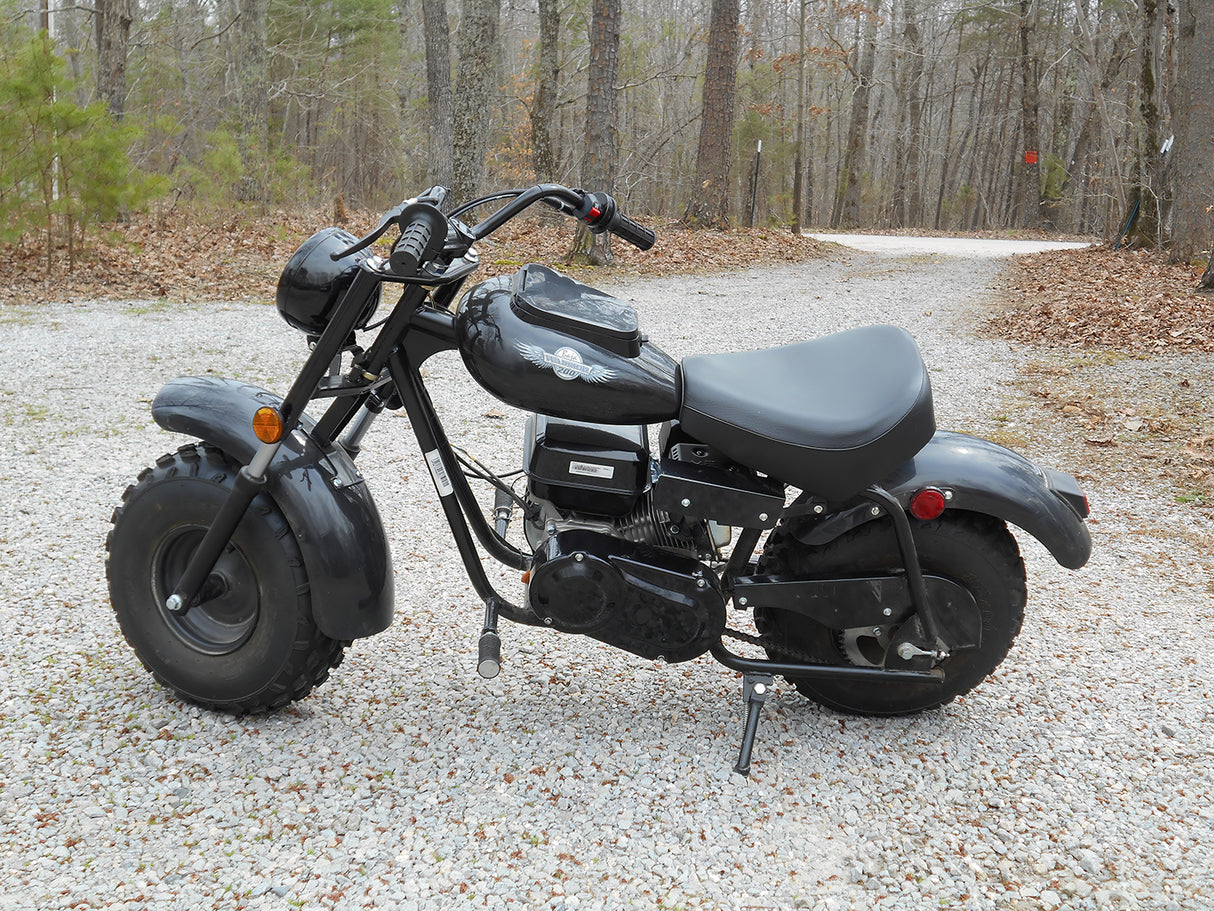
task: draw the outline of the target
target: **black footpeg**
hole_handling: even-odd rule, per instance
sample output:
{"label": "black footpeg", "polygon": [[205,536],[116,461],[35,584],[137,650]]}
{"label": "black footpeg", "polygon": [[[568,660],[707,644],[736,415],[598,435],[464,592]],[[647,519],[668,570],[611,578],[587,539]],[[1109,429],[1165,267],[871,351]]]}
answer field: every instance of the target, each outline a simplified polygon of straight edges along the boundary
{"label": "black footpeg", "polygon": [[478,662],[477,669],[480,676],[486,679],[493,679],[499,675],[501,667],[501,641],[497,631],[499,598],[493,597],[486,600],[486,606],[484,626],[478,642]]}
{"label": "black footpeg", "polygon": [[758,724],[763,705],[771,691],[774,681],[771,675],[747,673],[743,678],[743,695],[747,711],[745,728],[737,763],[734,768],[735,772],[745,777],[749,776],[752,752]]}
{"label": "black footpeg", "polygon": [[480,676],[486,679],[492,679],[499,675],[501,667],[501,640],[496,631],[486,630],[481,634],[478,645],[478,662],[477,669]]}

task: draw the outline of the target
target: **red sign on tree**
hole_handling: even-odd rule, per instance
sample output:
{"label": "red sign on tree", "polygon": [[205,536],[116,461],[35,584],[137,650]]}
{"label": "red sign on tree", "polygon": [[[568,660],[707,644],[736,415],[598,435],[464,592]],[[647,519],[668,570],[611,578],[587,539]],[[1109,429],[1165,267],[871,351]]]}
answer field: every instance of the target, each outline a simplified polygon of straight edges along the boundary
{"label": "red sign on tree", "polygon": [[1026,164],[1033,165],[1038,164],[1038,152],[1034,150],[1026,150],[1024,154],[1024,159]]}

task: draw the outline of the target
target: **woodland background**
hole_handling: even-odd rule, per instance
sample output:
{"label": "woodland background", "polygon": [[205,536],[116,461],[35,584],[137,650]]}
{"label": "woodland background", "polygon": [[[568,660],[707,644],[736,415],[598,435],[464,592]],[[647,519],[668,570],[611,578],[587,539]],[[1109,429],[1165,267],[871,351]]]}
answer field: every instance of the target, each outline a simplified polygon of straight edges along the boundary
{"label": "woodland background", "polygon": [[58,6],[51,0],[0,0],[0,243],[45,245],[46,262],[76,252],[90,227],[145,209],[267,213],[281,208],[380,209],[434,182],[452,186],[462,195],[545,180],[612,190],[634,217],[699,225],[743,224],[949,230],[1039,229],[1113,237],[1137,205],[1133,243],[1168,247],[1183,262],[1207,259],[1214,222],[1214,10],[1197,0],[660,0],[101,0]]}

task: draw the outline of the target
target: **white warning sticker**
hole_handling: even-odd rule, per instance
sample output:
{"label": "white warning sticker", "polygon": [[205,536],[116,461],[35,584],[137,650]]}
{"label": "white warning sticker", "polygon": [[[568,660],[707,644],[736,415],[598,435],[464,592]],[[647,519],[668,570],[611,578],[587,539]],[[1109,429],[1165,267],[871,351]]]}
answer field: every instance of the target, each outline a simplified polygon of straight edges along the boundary
{"label": "white warning sticker", "polygon": [[568,470],[570,475],[573,475],[606,479],[612,479],[614,475],[614,466],[576,461],[571,461]]}
{"label": "white warning sticker", "polygon": [[433,480],[440,497],[445,497],[454,493],[454,489],[446,468],[442,460],[440,452],[436,449],[424,453]]}

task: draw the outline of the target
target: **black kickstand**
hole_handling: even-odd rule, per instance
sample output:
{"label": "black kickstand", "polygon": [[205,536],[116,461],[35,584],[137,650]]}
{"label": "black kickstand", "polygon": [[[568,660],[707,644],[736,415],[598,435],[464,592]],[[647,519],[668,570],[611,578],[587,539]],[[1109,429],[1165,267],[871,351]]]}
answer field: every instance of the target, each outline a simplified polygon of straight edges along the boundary
{"label": "black kickstand", "polygon": [[746,723],[737,763],[733,771],[745,777],[749,776],[752,752],[758,724],[763,705],[771,691],[774,681],[771,675],[746,673],[743,678],[743,697],[747,708]]}

